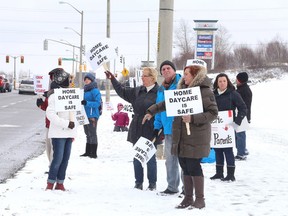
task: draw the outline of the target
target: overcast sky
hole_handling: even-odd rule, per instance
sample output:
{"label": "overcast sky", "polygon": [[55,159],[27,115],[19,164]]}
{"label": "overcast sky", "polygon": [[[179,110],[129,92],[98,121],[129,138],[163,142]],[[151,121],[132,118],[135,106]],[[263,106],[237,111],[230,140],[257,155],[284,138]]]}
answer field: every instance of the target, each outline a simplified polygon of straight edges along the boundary
{"label": "overcast sky", "polygon": [[[12,72],[14,67],[12,59],[9,64],[4,63],[6,54],[14,56],[25,55],[25,63],[21,64],[18,58],[17,63],[17,72],[21,70],[30,71],[30,73],[46,73],[57,66],[57,58],[62,57],[72,57],[72,47],[59,44],[49,41],[49,51],[43,51],[43,43],[44,39],[63,40],[79,47],[80,37],[72,29],[63,29],[68,26],[80,34],[80,14],[67,4],[59,4],[58,0],[16,0],[1,2],[0,11],[0,71]],[[174,0],[174,30],[182,19],[190,23],[193,29],[195,19],[217,19],[218,23],[226,28],[230,36],[230,43],[241,44],[247,44],[253,47],[260,42],[266,43],[279,35],[285,42],[288,37],[288,0],[253,0],[244,0],[240,1],[220,0],[193,1],[187,0]],[[150,20],[150,60],[156,60],[157,28],[159,13],[159,0],[147,0],[143,1],[137,0],[111,0],[111,38],[119,47],[119,52],[125,56],[127,66],[131,65],[135,66],[140,65],[141,60],[147,60],[148,17]],[[85,45],[96,43],[106,37],[106,0],[89,1],[84,0],[67,1],[79,10],[84,10],[84,32],[83,37]],[[72,69],[71,62],[65,61],[62,66],[68,71]],[[77,48],[74,53],[79,53]]]}

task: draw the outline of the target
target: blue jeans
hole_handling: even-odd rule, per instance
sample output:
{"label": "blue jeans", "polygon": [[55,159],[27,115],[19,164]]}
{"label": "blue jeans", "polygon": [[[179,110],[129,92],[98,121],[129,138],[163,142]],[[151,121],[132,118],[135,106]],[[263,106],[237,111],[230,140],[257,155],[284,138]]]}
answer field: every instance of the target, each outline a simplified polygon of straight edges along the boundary
{"label": "blue jeans", "polygon": [[70,157],[72,142],[72,138],[52,138],[53,152],[53,159],[51,164],[50,167],[48,179],[47,181],[54,184],[55,182],[59,183],[63,183],[65,179],[67,166],[68,166],[68,162]]}
{"label": "blue jeans", "polygon": [[224,166],[224,155],[225,155],[227,166],[228,167],[235,167],[235,160],[234,156],[233,149],[232,147],[228,148],[214,148],[215,152],[216,160],[216,165],[223,166]]}
{"label": "blue jeans", "polygon": [[244,131],[242,132],[236,133],[236,141],[237,155],[240,156],[245,156],[246,144],[246,132]]}
{"label": "blue jeans", "polygon": [[176,192],[180,191],[178,189],[180,183],[179,164],[178,160],[178,156],[173,155],[171,154],[172,142],[172,135],[165,135],[164,153],[166,160],[165,164],[166,166],[166,171],[168,187],[166,188],[170,190],[171,191]]}
{"label": "blue jeans", "polygon": [[[155,153],[149,161],[148,160],[147,167],[147,177],[149,181],[149,183],[156,183],[157,181],[157,165]],[[143,182],[144,170],[141,163],[136,159],[134,157],[133,162],[134,168],[135,182],[135,183],[139,183],[142,184]]]}

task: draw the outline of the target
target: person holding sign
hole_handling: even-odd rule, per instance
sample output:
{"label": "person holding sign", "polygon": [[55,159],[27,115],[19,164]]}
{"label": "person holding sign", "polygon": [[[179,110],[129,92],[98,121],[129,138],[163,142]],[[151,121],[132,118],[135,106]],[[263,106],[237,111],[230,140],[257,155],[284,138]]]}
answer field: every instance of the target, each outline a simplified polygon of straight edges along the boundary
{"label": "person holding sign", "polygon": [[115,121],[114,131],[118,132],[122,131],[128,131],[127,125],[128,127],[129,123],[129,118],[128,113],[120,111],[123,109],[123,105],[122,103],[118,103],[117,108],[118,111],[116,113],[112,114],[111,115],[113,121]]}
{"label": "person holding sign", "polygon": [[[252,96],[252,92],[248,84],[247,83],[249,78],[247,73],[245,72],[241,72],[237,74],[236,79],[237,90],[236,90],[241,96],[247,107],[247,118],[249,124],[251,121],[251,112]],[[246,160],[248,153],[248,151],[246,147],[246,133],[247,132],[244,131],[236,133],[236,142],[237,154],[235,158],[237,160]]]}
{"label": "person holding sign", "polygon": [[[172,142],[172,123],[175,117],[171,116],[167,116],[167,112],[162,112],[155,115],[154,126],[155,129],[154,134],[158,134],[158,131],[163,127],[165,138],[165,148],[164,152],[166,160],[165,163],[166,169],[167,181],[168,185],[166,189],[159,194],[162,195],[172,195],[179,192],[180,177],[178,157],[171,154]],[[176,74],[176,69],[174,64],[170,61],[166,60],[166,61],[162,62],[160,66],[160,72],[164,79],[162,85],[158,88],[156,103],[157,103],[165,100],[164,93],[165,90],[172,90],[177,88],[178,83],[181,78],[181,74]]]}
{"label": "person holding sign", "polygon": [[[143,85],[135,88],[126,88],[122,86],[120,82],[118,82],[112,73],[108,71],[105,72],[107,79],[111,79],[112,84],[114,88],[118,95],[126,101],[132,104],[134,112],[133,118],[129,128],[127,140],[134,146],[141,136],[151,141],[154,138],[153,133],[154,130],[153,121],[147,122],[144,124],[142,124],[142,120],[148,108],[149,107],[156,102],[157,91],[159,87],[157,83],[157,71],[153,68],[149,67],[145,67],[143,70],[142,77]],[[147,174],[149,182],[148,190],[156,190],[157,172],[157,166],[155,153],[147,164]],[[143,188],[143,181],[144,171],[141,162],[134,158],[133,160],[135,179],[135,188],[142,190]]]}
{"label": "person holding sign", "polygon": [[87,73],[84,78],[84,84],[85,82],[84,91],[84,100],[81,101],[81,104],[84,105],[85,110],[87,117],[89,120],[89,124],[85,125],[84,126],[84,131],[86,135],[86,144],[85,153],[79,156],[83,156],[93,158],[97,158],[98,139],[97,138],[97,126],[98,120],[100,116],[99,108],[101,105],[101,94],[97,86],[97,84],[95,80],[95,76],[91,73]]}
{"label": "person holding sign", "polygon": [[[204,194],[204,178],[201,163],[202,158],[208,156],[210,151],[211,127],[211,122],[217,118],[218,112],[216,101],[212,91],[210,88],[211,84],[210,80],[207,76],[207,69],[206,64],[203,60],[196,59],[187,60],[187,65],[184,69],[184,74],[178,84],[178,89],[184,89],[194,87],[200,87],[203,108],[203,112],[195,114],[190,114],[182,116],[175,116],[174,119],[172,129],[172,148],[171,153],[177,156],[183,172],[183,177],[185,196],[181,203],[176,208],[180,209],[189,207],[201,209],[205,207]],[[166,110],[167,105],[164,101],[149,107],[143,121],[150,119],[155,114]],[[196,199],[193,199],[194,191]],[[187,125],[190,132],[188,134]]]}
{"label": "person holding sign", "polygon": [[[77,129],[75,126],[73,115],[75,111],[60,111],[60,112],[55,109],[56,105],[54,104],[59,103],[59,99],[55,96],[54,89],[50,89],[48,93],[48,106],[46,111],[46,115],[50,122],[48,137],[51,138],[53,147],[53,158],[50,166],[46,190],[52,190],[56,181],[55,190],[60,190],[65,191],[65,188],[63,184],[65,179],[68,163],[70,156],[72,144],[73,139],[77,136]],[[58,88],[68,88],[70,83],[69,74],[61,68],[56,69],[54,75],[54,80]]]}
{"label": "person holding sign", "polygon": [[[240,125],[243,119],[246,115],[247,109],[245,104],[239,93],[235,89],[228,76],[223,73],[219,73],[216,78],[213,85],[214,93],[219,111],[233,110],[233,120],[236,125]],[[234,177],[235,169],[235,160],[233,151],[233,147],[225,147],[221,148],[214,148],[215,152],[216,160],[216,174],[210,178],[211,180],[220,179],[223,181],[235,181],[235,175]],[[225,155],[227,166],[227,176],[224,178],[223,174],[224,160],[224,155]],[[235,112],[236,108],[238,110],[237,117]]]}

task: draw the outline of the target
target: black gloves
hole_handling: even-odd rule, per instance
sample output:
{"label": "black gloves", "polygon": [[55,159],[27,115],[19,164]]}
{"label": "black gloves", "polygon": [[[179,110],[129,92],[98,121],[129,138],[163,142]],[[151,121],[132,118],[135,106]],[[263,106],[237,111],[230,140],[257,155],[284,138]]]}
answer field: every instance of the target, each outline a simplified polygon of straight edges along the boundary
{"label": "black gloves", "polygon": [[106,71],[104,72],[106,76],[106,78],[111,80],[115,79],[115,77],[110,71]]}
{"label": "black gloves", "polygon": [[41,106],[44,102],[42,99],[43,98],[37,98],[36,103],[37,107]]}
{"label": "black gloves", "polygon": [[70,120],[68,127],[68,128],[73,129],[75,127],[75,123],[71,121]]}
{"label": "black gloves", "polygon": [[81,103],[82,105],[86,105],[87,103],[87,101],[86,100],[82,100]]}

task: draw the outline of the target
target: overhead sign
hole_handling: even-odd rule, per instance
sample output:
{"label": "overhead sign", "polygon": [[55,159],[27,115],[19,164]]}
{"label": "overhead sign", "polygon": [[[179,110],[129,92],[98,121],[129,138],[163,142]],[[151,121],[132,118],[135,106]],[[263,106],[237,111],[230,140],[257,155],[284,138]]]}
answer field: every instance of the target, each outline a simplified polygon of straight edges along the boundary
{"label": "overhead sign", "polygon": [[87,51],[86,56],[91,65],[91,66],[93,70],[97,70],[100,66],[109,61],[116,58],[118,55],[118,47],[114,45],[110,39],[108,38],[105,39],[95,44]]}
{"label": "overhead sign", "polygon": [[66,111],[80,111],[82,110],[82,106],[81,103],[82,97],[80,96],[81,92],[80,88],[62,88],[58,89],[54,89],[55,99],[55,109],[57,112]]}
{"label": "overhead sign", "polygon": [[49,76],[47,75],[34,75],[33,80],[34,78],[34,92],[37,94],[43,94],[44,92],[49,90]]}
{"label": "overhead sign", "polygon": [[198,87],[194,87],[190,88],[173,90],[168,90],[164,91],[167,116],[176,116],[191,115],[204,112],[203,111],[203,107],[201,93],[199,85]]}

